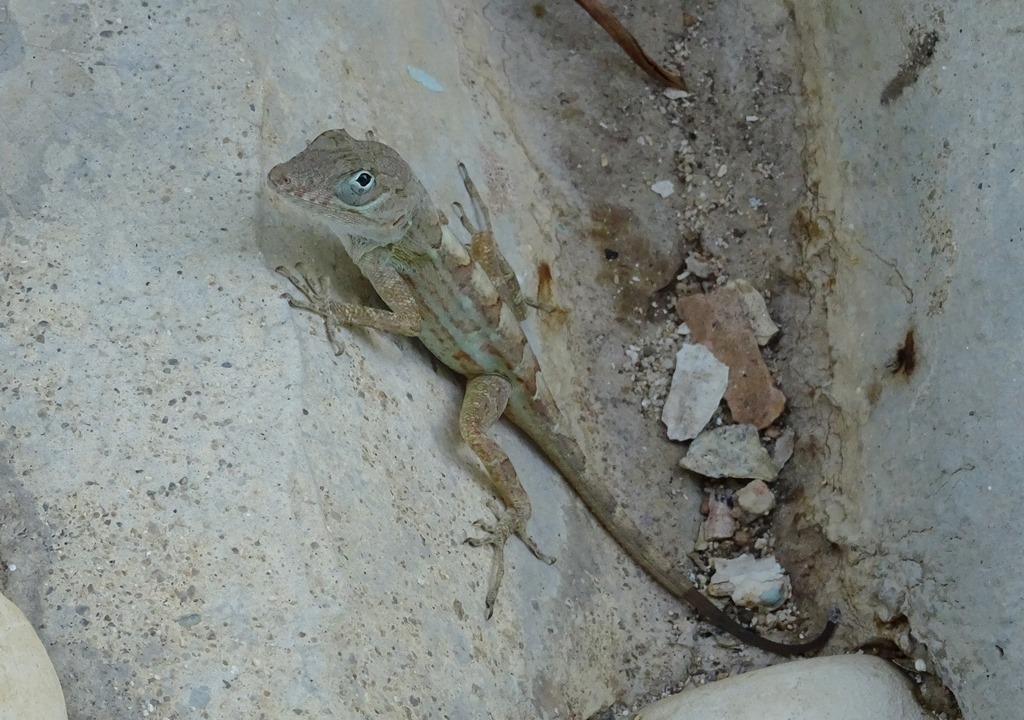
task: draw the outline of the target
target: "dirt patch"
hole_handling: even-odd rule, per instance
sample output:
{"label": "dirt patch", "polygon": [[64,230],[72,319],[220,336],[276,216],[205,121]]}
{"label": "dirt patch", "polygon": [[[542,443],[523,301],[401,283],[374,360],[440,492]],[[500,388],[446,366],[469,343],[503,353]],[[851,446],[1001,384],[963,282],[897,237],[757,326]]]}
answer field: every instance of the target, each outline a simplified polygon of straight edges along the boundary
{"label": "dirt patch", "polygon": [[[502,34],[506,56],[494,59],[513,85],[517,131],[535,164],[561,198],[562,217],[553,229],[561,255],[550,267],[556,304],[567,311],[565,325],[547,331],[566,332],[581,377],[575,381],[591,451],[603,456],[609,478],[645,529],[687,562],[682,538],[695,540],[703,491],[677,464],[684,446],[669,441],[648,396],[653,383],[661,392],[672,373],[675,344],[666,341],[679,321],[673,310],[679,296],[715,287],[730,278],[746,279],[768,299],[770,312],[783,331],[765,350],[766,360],[789,401],[783,422],[797,431],[796,453],[777,486],[786,507],[778,513],[778,550],[804,608],[808,631],[813,631],[839,591],[815,576],[836,561],[815,526],[820,510],[805,503],[807,483],[819,483],[827,447],[828,405],[820,397],[830,369],[823,303],[812,295],[821,278],[810,276],[803,248],[808,229],[801,208],[807,197],[800,159],[799,86],[792,21],[783,3],[688,3],[685,12],[676,3],[654,0],[640,4],[608,3],[656,59],[685,74],[689,95],[657,88],[573,3],[549,2],[490,9],[488,16]],[[685,260],[691,253],[707,259],[714,271],[706,280],[685,275]],[[632,346],[646,357],[646,370],[639,379],[625,351]],[[685,675],[665,664],[661,678],[670,684]]]}

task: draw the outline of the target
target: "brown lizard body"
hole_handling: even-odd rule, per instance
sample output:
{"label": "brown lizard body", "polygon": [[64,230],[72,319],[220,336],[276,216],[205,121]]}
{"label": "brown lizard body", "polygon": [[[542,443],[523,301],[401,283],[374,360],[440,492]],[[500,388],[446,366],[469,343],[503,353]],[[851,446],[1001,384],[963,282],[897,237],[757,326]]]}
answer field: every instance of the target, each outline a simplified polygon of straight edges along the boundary
{"label": "brown lizard body", "polygon": [[291,305],[323,316],[328,337],[340,354],[334,331],[339,325],[360,325],[419,338],[437,358],[468,379],[459,421],[461,435],[479,457],[504,505],[488,504],[497,521],[475,523],[485,534],[467,542],[494,547],[495,562],[486,600],[488,618],[492,613],[503,571],[503,551],[507,538],[516,534],[540,560],[551,562],[525,530],[532,509],[507,455],[487,433],[503,414],[537,443],[598,520],[627,553],[669,592],[691,605],[710,622],[747,643],[778,654],[790,655],[817,652],[832,635],[837,620],[833,613],[823,631],[811,641],[793,645],[769,641],[741,625],[703,595],[655,549],[602,482],[588,476],[584,455],[568,432],[520,324],[526,309],[516,277],[495,245],[486,209],[462,165],[459,170],[483,227],[478,230],[457,204],[456,211],[473,240],[468,249],[456,238],[409,167],[392,148],[376,142],[355,140],[342,129],[322,133],[302,153],[270,170],[268,182],[279,194],[324,218],[390,310],[331,301],[326,283],[278,268],[309,300],[300,301],[286,295]]}

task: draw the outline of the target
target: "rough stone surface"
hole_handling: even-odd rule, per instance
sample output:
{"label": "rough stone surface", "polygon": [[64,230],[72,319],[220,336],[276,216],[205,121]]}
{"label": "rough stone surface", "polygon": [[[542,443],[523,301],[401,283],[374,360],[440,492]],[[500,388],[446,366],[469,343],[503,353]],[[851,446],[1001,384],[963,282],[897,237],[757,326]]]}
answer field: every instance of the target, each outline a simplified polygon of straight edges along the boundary
{"label": "rough stone surface", "polygon": [[[863,636],[880,631],[872,611],[883,593],[895,623],[885,631],[923,655],[956,693],[967,720],[1019,717],[1024,703],[1024,574],[1019,549],[1024,546],[1020,429],[1024,424],[1024,403],[1019,402],[1024,331],[1020,315],[1024,151],[1018,121],[1024,114],[1024,86],[1006,80],[1019,72],[1021,17],[1020,0],[995,0],[979,5],[948,0],[868,1],[857,4],[800,0],[792,4],[800,35],[810,134],[806,154],[809,182],[818,192],[806,221],[806,254],[830,261],[805,273],[828,299],[831,381],[826,392],[833,409],[817,452],[831,460],[822,483],[807,483],[809,506],[819,508],[830,541],[843,550],[842,561],[825,563],[812,584],[866,590],[849,596],[843,624]],[[915,364],[897,362],[912,332]]]}
{"label": "rough stone surface", "polygon": [[744,478],[771,481],[777,477],[777,470],[767,451],[761,443],[756,429],[750,425],[730,425],[704,431],[691,443],[687,453],[679,462],[682,467],[706,476],[716,478]]}
{"label": "rough stone surface", "polygon": [[[685,680],[693,650],[663,628],[670,612],[688,626],[695,616],[630,564],[537,451],[503,423],[494,429],[534,502],[530,532],[559,563],[542,565],[518,542],[509,542],[505,577],[493,619],[485,620],[483,602],[492,553],[461,544],[493,495],[456,429],[462,385],[409,339],[361,329],[339,333],[347,351],[334,357],[317,319],[286,307],[276,265],[297,263],[330,276],[340,300],[375,301],[325,224],[267,197],[264,174],[327,128],[374,133],[406,157],[441,210],[467,200],[455,163],[464,160],[489,206],[497,238],[530,295],[546,306],[529,317],[546,378],[600,473],[660,547],[682,564],[699,521],[700,494],[674,471],[679,451],[625,394],[616,362],[638,332],[632,307],[677,273],[680,261],[679,219],[695,196],[669,161],[694,113],[722,115],[712,102],[684,111],[665,98],[572,3],[549,3],[543,20],[525,3],[333,0],[192,0],[180,3],[47,3],[13,0],[0,9],[0,148],[0,558],[12,567],[5,590],[35,623],[66,691],[69,714],[75,718],[498,717],[514,720],[586,717],[619,698],[627,703],[661,683]],[[740,24],[713,3],[686,41],[706,58],[686,60],[707,95],[723,92],[705,71],[792,33],[780,1],[750,3]],[[732,63],[752,80],[728,97],[745,105],[771,78],[778,132],[790,132],[791,38],[759,64]],[[654,0],[630,15],[630,26],[658,56],[676,42],[674,2]],[[774,136],[752,146],[726,121],[733,142],[799,178],[792,153],[779,157]],[[633,213],[598,239],[589,226],[604,206]],[[673,196],[623,194],[642,176],[641,189],[664,176],[679,184]],[[744,169],[747,185],[776,198],[793,187]],[[732,48],[701,41],[713,23]],[[723,138],[707,136],[699,154],[720,154]],[[761,222],[748,211],[727,221]]]}
{"label": "rough stone surface", "polygon": [[692,439],[703,429],[718,407],[728,384],[729,368],[720,363],[704,345],[684,344],[678,352],[670,388],[662,413],[662,419],[666,426],[668,437],[674,440],[683,441]]}
{"label": "rough stone surface", "polygon": [[680,299],[677,310],[690,329],[694,341],[706,345],[719,360],[729,367],[729,382],[725,397],[734,420],[739,423],[750,423],[761,429],[771,424],[784,409],[786,400],[782,392],[778,389],[762,356],[745,307],[737,289],[720,288],[710,293],[691,295]]}
{"label": "rough stone surface", "polygon": [[718,540],[731,538],[736,530],[736,521],[731,514],[731,510],[728,503],[712,495],[709,499],[708,516],[703,526],[703,537],[707,540]]}
{"label": "rough stone surface", "polygon": [[754,480],[736,492],[734,497],[738,506],[747,513],[754,515],[762,515],[771,511],[775,504],[775,497],[771,490],[766,483],[760,480]]}
{"label": "rough stone surface", "polygon": [[772,452],[772,460],[776,467],[781,470],[791,458],[794,452],[796,435],[792,428],[788,428],[775,440]]}
{"label": "rough stone surface", "polygon": [[929,720],[915,702],[909,682],[886,661],[871,656],[849,655],[797,660],[765,669],[753,671],[676,694],[645,707],[636,714],[635,720],[691,720],[695,718],[728,718],[732,720]]}
{"label": "rough stone surface", "polygon": [[0,594],[0,720],[67,720],[67,714],[61,684],[46,651],[29,622],[19,608]]}
{"label": "rough stone surface", "polygon": [[740,299],[747,313],[750,324],[759,345],[764,346],[778,333],[779,329],[769,314],[766,303],[762,295],[747,281],[740,279],[734,279],[726,282],[726,288],[735,290],[739,293]]}
{"label": "rough stone surface", "polygon": [[778,607],[790,597],[791,591],[790,581],[776,559],[772,557],[756,558],[748,553],[734,558],[715,558],[714,562],[715,572],[710,579],[707,590],[710,595],[717,597],[729,596],[735,604],[742,607],[774,609]]}

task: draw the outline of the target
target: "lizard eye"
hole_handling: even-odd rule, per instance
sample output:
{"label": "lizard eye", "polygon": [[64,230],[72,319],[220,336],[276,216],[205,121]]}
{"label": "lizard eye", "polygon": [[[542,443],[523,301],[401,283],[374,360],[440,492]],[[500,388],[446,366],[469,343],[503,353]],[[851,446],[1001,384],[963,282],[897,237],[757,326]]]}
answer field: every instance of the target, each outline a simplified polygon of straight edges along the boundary
{"label": "lizard eye", "polygon": [[359,170],[347,178],[339,182],[335,189],[335,196],[347,205],[358,206],[366,202],[371,198],[365,197],[375,188],[375,176],[367,170]]}

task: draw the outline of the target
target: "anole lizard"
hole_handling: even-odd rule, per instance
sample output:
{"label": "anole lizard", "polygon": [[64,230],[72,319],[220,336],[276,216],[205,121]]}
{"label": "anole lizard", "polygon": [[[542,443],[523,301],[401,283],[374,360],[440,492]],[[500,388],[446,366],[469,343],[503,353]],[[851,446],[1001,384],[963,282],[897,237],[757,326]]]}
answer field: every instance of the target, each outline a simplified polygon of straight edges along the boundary
{"label": "anole lizard", "polygon": [[475,523],[484,535],[467,540],[471,545],[493,547],[495,559],[486,599],[486,617],[491,616],[504,569],[504,546],[511,534],[519,537],[539,560],[552,563],[525,530],[532,506],[507,455],[487,432],[504,415],[528,434],[549,458],[594,515],[631,558],[672,594],[693,606],[704,618],[748,644],[785,656],[817,652],[833,634],[838,616],[834,612],[817,638],[797,645],[771,641],[744,627],[699,592],[680,570],[661,556],[604,485],[588,473],[583,452],[564,428],[564,421],[542,379],[540,367],[520,325],[527,312],[517,278],[495,244],[486,208],[462,163],[459,172],[482,226],[478,229],[457,203],[455,210],[472,239],[468,249],[457,239],[406,162],[389,146],[370,140],[358,141],[343,130],[330,130],[317,137],[304,151],[269,171],[268,184],[285,198],[309,210],[326,221],[390,310],[331,301],[327,281],[281,267],[277,270],[307,297],[304,302],[286,294],[290,305],[322,316],[330,343],[341,353],[335,332],[338,325],[357,325],[419,338],[440,361],[468,379],[459,418],[460,434],[481,460],[503,504],[488,503],[496,521]]}

